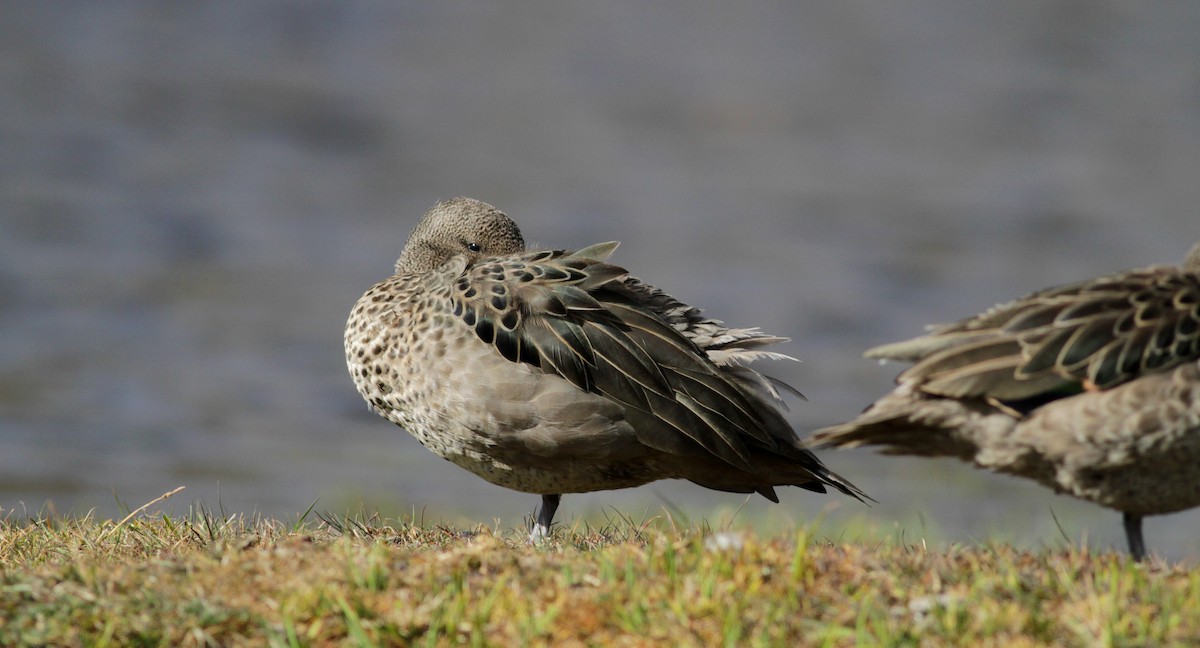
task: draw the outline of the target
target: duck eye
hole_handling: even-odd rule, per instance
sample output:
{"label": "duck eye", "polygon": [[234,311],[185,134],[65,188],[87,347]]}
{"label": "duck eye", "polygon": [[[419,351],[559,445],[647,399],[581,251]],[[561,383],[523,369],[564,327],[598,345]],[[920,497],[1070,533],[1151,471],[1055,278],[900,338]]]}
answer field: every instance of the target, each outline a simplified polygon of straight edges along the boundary
{"label": "duck eye", "polygon": [[469,251],[474,252],[480,252],[482,248],[481,248],[480,244],[473,242],[466,243],[466,247]]}

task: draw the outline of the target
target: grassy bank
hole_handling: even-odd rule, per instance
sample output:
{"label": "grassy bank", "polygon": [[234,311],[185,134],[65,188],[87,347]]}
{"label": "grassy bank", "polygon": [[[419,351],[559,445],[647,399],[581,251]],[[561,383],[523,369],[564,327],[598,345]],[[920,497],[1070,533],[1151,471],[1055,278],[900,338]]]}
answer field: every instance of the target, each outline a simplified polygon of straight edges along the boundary
{"label": "grassy bank", "polygon": [[119,523],[89,519],[5,519],[0,526],[0,645],[42,644],[61,645],[503,645],[828,645],[1171,645],[1200,641],[1200,570],[1154,563],[1135,565],[1119,554],[1092,554],[1084,550],[1020,552],[1004,545],[958,546],[939,553],[885,539],[874,543],[832,542],[805,528],[774,538],[694,528],[678,529],[661,519],[645,525],[620,520],[602,528],[562,529],[538,548],[526,546],[523,531],[480,528],[461,530],[390,520],[314,517],[294,524],[201,512],[180,516],[134,517]]}

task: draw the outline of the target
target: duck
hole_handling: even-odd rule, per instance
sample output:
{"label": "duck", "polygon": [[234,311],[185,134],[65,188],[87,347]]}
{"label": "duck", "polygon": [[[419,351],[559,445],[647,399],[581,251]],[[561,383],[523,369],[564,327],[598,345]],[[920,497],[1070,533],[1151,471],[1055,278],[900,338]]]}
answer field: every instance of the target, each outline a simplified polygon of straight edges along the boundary
{"label": "duck", "polygon": [[495,206],[460,196],[433,205],[414,227],[390,275],[367,290],[351,310],[343,336],[347,366],[356,388],[375,413],[406,430],[433,453],[497,486],[542,496],[530,534],[531,542],[548,536],[562,495],[632,487],[663,479],[682,479],[716,491],[757,494],[778,503],[775,487],[787,485],[823,494],[830,488],[863,502],[866,493],[826,467],[802,442],[784,417],[782,394],[799,391],[750,367],[753,361],[791,359],[764,347],[787,340],[752,328],[731,328],[607,262],[618,244],[610,241],[576,250],[527,249],[518,225]]}
{"label": "duck", "polygon": [[852,420],[815,431],[808,440],[813,448],[879,446],[885,454],[954,457],[988,470],[1031,479],[1047,488],[1121,512],[1129,553],[1139,563],[1146,557],[1143,517],[1187,510],[1200,503],[1200,246],[1196,244],[1180,266],[1165,265],[1129,270],[1038,291],[913,338],[868,349],[866,358],[912,363],[896,377],[896,387]]}

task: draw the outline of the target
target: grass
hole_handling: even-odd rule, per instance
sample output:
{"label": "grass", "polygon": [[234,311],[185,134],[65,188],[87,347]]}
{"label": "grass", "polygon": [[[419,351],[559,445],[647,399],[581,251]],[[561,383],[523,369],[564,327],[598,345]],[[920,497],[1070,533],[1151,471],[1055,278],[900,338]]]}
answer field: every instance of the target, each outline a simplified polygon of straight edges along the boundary
{"label": "grass", "polygon": [[1137,565],[1122,555],[1069,548],[1022,552],[1003,544],[953,547],[937,553],[892,537],[869,542],[829,541],[809,526],[775,537],[674,525],[668,517],[641,523],[618,518],[603,526],[560,529],[537,548],[526,545],[524,530],[460,529],[364,516],[307,515],[292,523],[193,509],[185,515],[130,516],[121,521],[40,517],[0,520],[0,645],[195,646],[448,645],[693,645],[698,646],[1005,645],[1102,646],[1183,645],[1200,642],[1200,570],[1157,563]]}

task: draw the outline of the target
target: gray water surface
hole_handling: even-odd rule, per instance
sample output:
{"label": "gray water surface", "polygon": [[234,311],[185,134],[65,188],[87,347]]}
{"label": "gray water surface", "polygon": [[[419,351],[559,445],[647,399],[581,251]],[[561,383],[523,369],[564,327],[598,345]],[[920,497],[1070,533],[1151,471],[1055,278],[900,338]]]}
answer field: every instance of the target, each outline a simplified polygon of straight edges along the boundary
{"label": "gray water surface", "polygon": [[[1200,5],[1054,2],[740,3],[701,2],[271,3],[209,2],[7,3],[0,25],[0,513],[17,516],[47,511],[117,515],[181,484],[188,488],[166,507],[185,512],[190,503],[292,519],[307,508],[423,514],[426,520],[516,526],[538,498],[493,487],[431,455],[401,430],[367,412],[342,366],[341,329],[352,302],[389,270],[416,218],[437,199],[465,194],[496,204],[518,220],[531,242],[562,248],[621,239],[614,261],[716,317],[792,337],[780,350],[803,359],[772,370],[807,393],[789,415],[801,433],[851,417],[888,389],[897,370],[860,359],[863,348],[917,334],[926,323],[953,320],[1037,288],[1135,266],[1178,261],[1200,233]],[[780,505],[673,483],[565,498],[559,519],[602,521],[610,507],[638,519],[671,510],[716,525],[782,527],[822,515],[830,538],[869,523],[908,541],[971,542],[996,537],[1035,547],[1082,540],[1099,549],[1124,546],[1118,514],[956,462],[884,457],[865,451],[823,453],[825,461],[881,500],[873,507],[789,489]],[[1147,521],[1150,547],[1172,559],[1200,558],[1196,510]]]}

